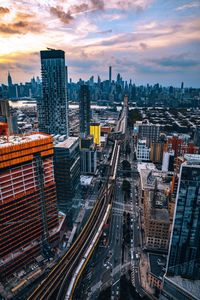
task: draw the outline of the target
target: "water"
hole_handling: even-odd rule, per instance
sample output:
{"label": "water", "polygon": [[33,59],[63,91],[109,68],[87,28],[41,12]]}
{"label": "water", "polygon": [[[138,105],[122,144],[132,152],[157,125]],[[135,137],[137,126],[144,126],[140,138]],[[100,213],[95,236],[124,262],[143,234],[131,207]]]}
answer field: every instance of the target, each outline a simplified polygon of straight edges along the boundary
{"label": "water", "polygon": [[[9,102],[10,106],[14,108],[29,107],[36,107],[36,101],[26,101],[28,100],[22,101],[23,100],[18,101],[14,101],[10,100]],[[92,103],[91,108],[94,109],[98,109],[102,110],[105,109],[109,109],[113,107],[107,106],[93,105]],[[72,109],[78,109],[79,107],[79,105],[77,104],[69,104],[69,108]],[[117,108],[118,112],[121,108],[121,106],[117,107]]]}

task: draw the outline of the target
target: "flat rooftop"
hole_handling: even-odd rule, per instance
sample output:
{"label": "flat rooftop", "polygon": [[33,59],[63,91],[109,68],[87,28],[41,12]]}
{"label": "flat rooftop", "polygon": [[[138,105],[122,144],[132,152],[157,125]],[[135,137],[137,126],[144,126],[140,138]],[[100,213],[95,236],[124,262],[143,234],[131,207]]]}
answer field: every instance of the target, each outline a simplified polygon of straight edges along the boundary
{"label": "flat rooftop", "polygon": [[165,208],[152,208],[151,213],[151,219],[159,221],[161,221],[169,223],[169,213],[167,209]]}
{"label": "flat rooftop", "polygon": [[77,137],[68,137],[67,139],[61,142],[59,142],[56,144],[55,145],[56,148],[68,148],[68,149],[72,147],[74,144],[74,143],[78,141],[80,139]]}
{"label": "flat rooftop", "polygon": [[196,154],[185,154],[184,157],[186,160],[185,164],[188,165],[192,164],[193,165],[198,164],[199,166],[200,162],[200,155]]}
{"label": "flat rooftop", "polygon": [[194,299],[199,300],[200,290],[200,280],[191,280],[183,278],[180,276],[167,276],[169,275],[165,276],[166,280],[173,282],[171,283],[175,285],[176,285],[184,290],[190,295],[193,297],[189,299]]}
{"label": "flat rooftop", "polygon": [[21,144],[38,140],[50,137],[52,136],[46,134],[40,133],[31,133],[33,134],[19,135],[12,135],[7,138],[6,136],[0,136],[0,148],[7,147],[15,145]]}
{"label": "flat rooftop", "polygon": [[167,260],[165,255],[153,254],[149,253],[149,261],[150,273],[154,276],[158,278],[160,280],[162,280],[163,276],[164,276],[166,264],[166,260]]}

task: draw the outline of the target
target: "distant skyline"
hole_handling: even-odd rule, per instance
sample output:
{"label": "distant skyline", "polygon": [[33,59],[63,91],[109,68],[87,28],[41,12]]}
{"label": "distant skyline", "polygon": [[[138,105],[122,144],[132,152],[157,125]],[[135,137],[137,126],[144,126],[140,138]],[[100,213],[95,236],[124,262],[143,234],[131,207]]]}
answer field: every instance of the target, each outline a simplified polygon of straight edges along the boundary
{"label": "distant skyline", "polygon": [[132,79],[135,84],[152,84],[159,83],[165,86],[180,86],[183,80],[184,86],[200,87],[200,1],[170,0],[161,1],[151,0],[131,0],[127,1],[111,0],[107,1],[99,0],[90,0],[86,1],[70,0],[66,1],[62,0],[1,0],[0,7],[0,83],[7,83],[7,76],[9,70],[14,83],[25,82],[33,76],[40,75],[40,59],[39,52],[47,47],[64,50],[70,78],[76,81],[80,78],[85,80],[94,75],[96,82],[98,74],[104,80],[109,78],[109,66],[112,66],[112,79],[116,79],[117,72],[121,74],[125,80]]}

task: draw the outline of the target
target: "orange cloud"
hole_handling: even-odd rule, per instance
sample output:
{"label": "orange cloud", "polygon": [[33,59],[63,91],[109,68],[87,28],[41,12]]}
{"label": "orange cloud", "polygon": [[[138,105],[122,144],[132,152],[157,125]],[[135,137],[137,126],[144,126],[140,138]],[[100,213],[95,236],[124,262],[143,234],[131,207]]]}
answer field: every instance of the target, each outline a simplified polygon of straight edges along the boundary
{"label": "orange cloud", "polygon": [[3,15],[9,13],[10,11],[8,8],[4,7],[0,7],[0,15]]}
{"label": "orange cloud", "polygon": [[70,10],[69,9],[66,13],[62,8],[63,7],[57,6],[55,7],[50,7],[50,13],[55,16],[59,18],[63,23],[68,24],[72,21],[74,20],[74,18],[71,14]]}

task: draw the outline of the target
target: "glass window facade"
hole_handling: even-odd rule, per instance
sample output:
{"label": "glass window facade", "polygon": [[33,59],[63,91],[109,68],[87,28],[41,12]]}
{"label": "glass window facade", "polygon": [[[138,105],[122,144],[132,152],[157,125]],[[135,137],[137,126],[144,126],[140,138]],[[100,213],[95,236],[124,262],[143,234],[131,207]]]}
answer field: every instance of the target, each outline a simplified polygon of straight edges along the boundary
{"label": "glass window facade", "polygon": [[186,278],[193,279],[200,279],[200,163],[190,163],[186,162],[182,164],[180,173],[179,184],[177,194],[173,228],[171,239],[169,254],[167,273],[169,276],[179,275]]}

